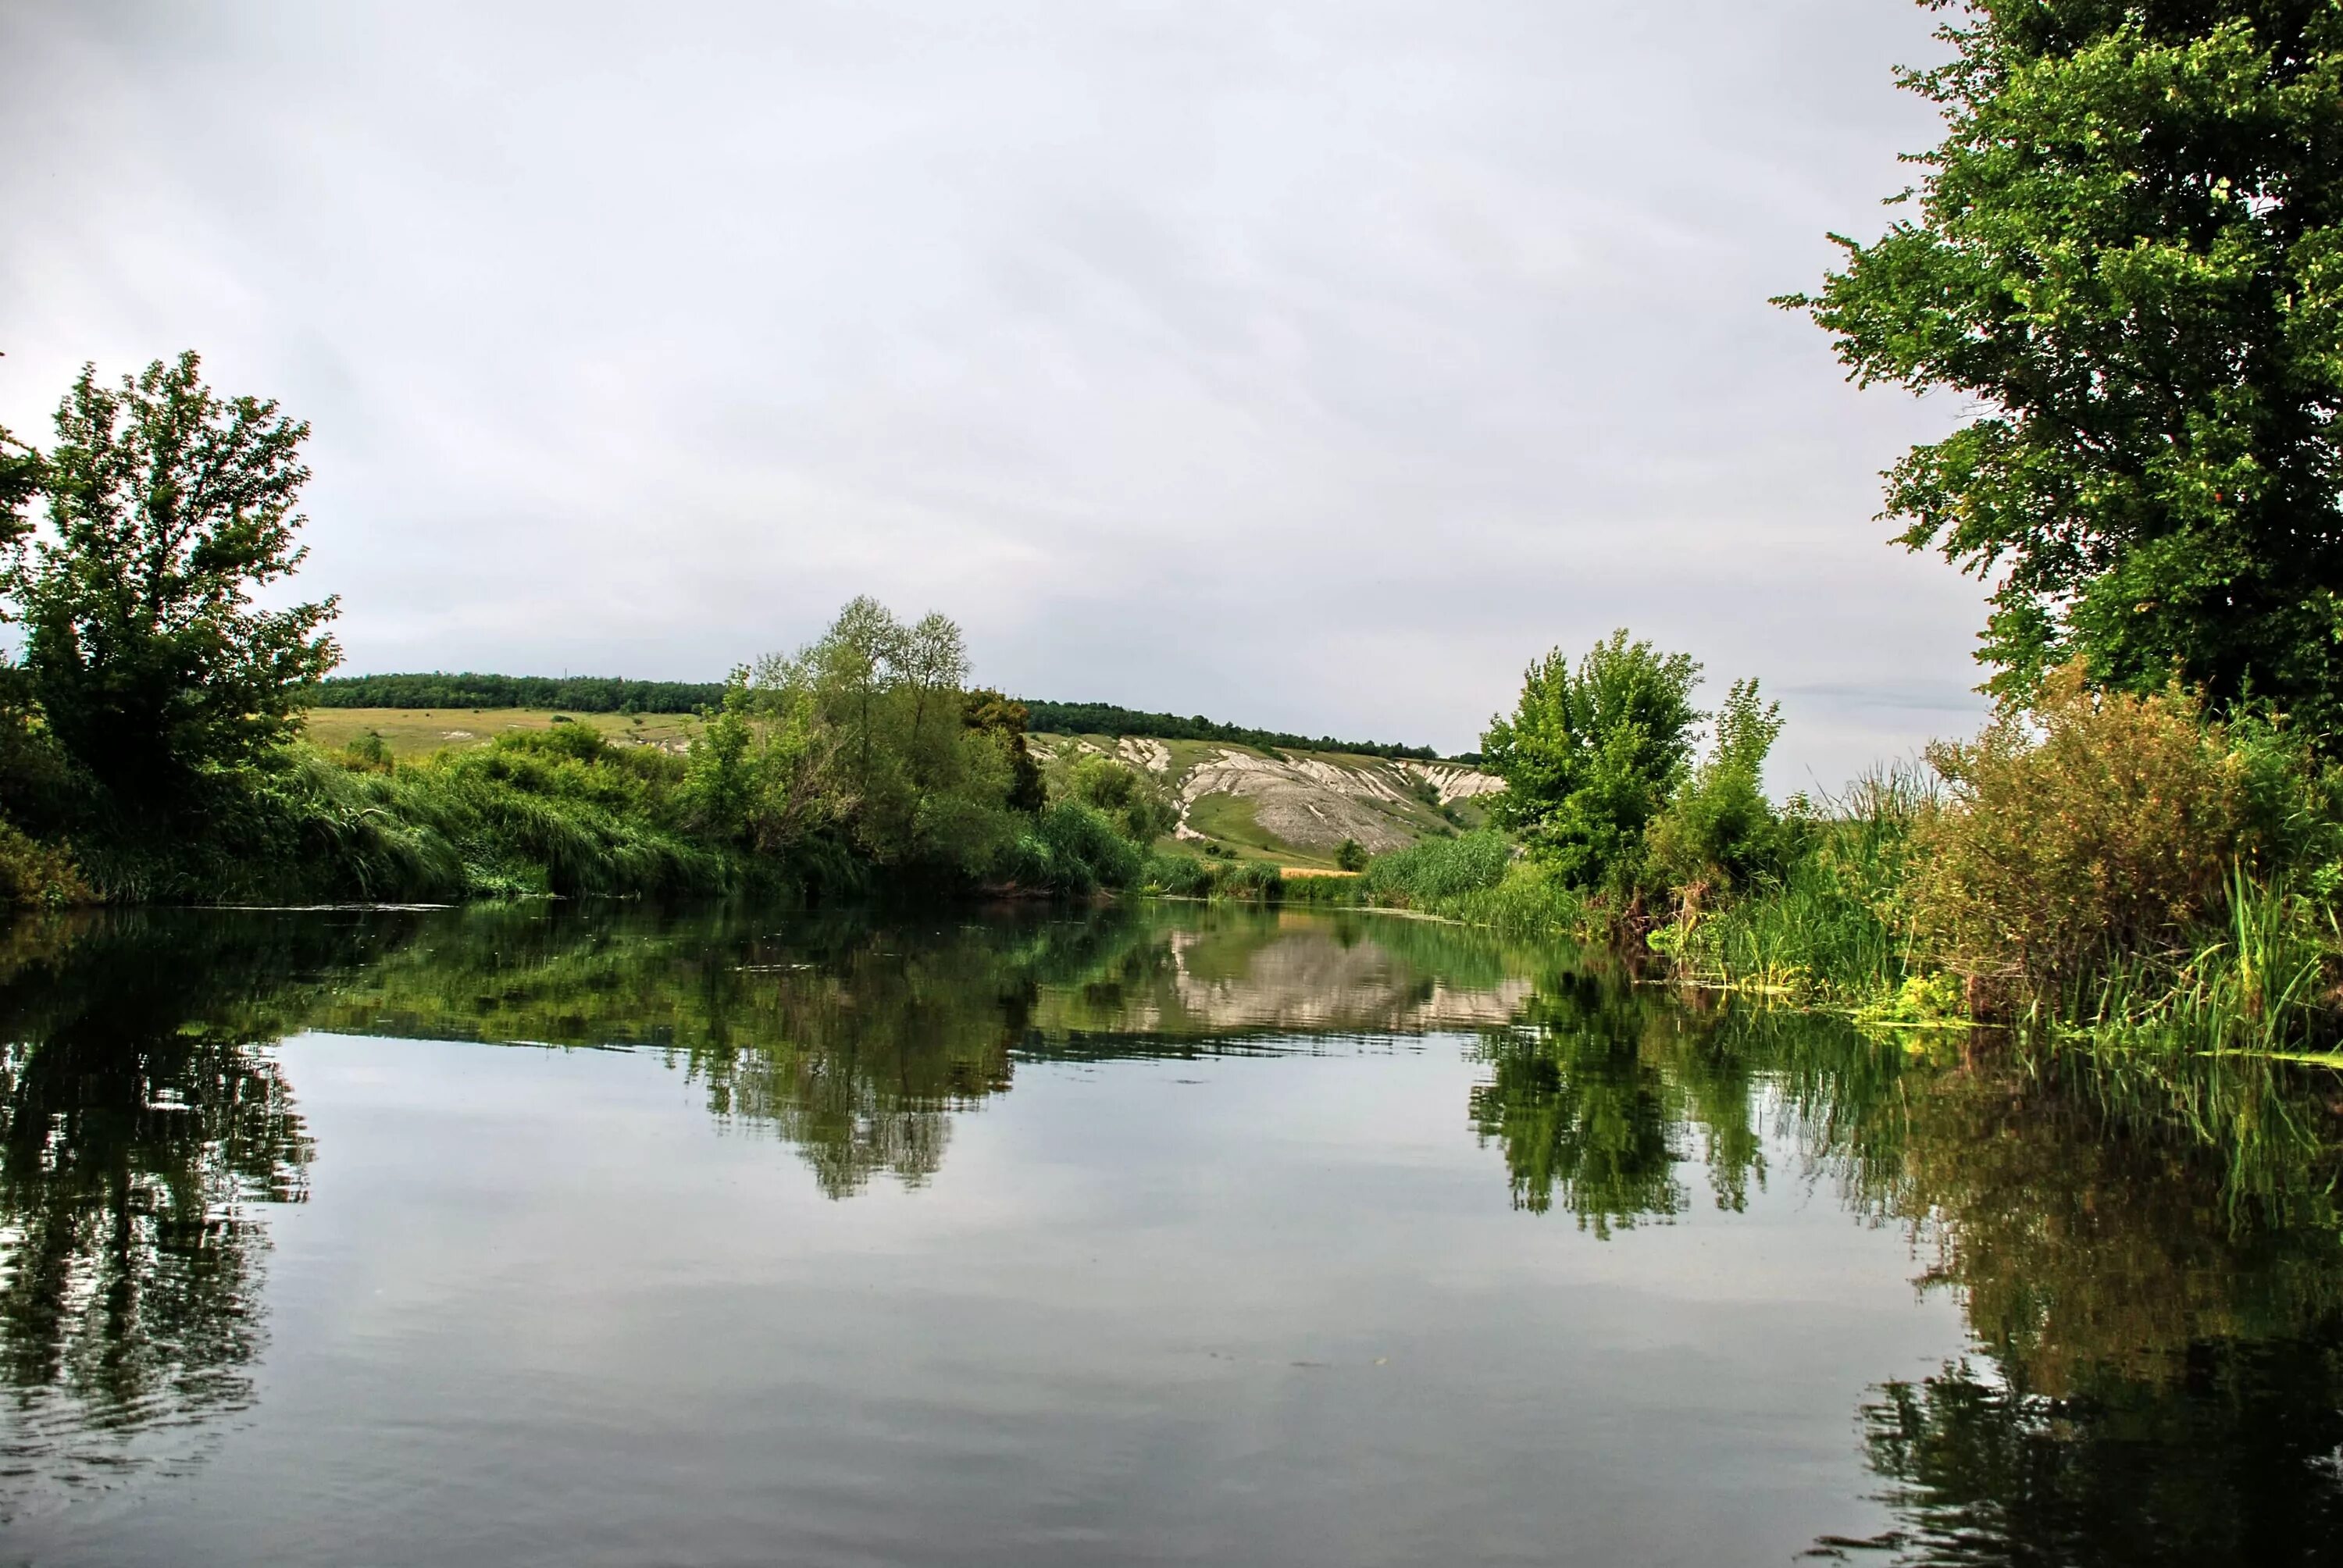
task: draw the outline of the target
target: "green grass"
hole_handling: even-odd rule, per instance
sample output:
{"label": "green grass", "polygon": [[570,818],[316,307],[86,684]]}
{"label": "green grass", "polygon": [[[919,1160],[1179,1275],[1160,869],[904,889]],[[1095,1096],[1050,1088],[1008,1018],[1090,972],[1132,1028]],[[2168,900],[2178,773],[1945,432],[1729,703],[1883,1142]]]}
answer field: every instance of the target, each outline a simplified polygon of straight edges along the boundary
{"label": "green grass", "polygon": [[502,735],[552,730],[557,717],[591,729],[615,743],[680,750],[699,731],[701,720],[690,715],[557,714],[554,710],[517,709],[317,709],[308,710],[306,733],[310,743],[331,753],[371,733],[379,735],[391,756],[401,760],[419,759],[442,750],[467,750],[488,746]]}
{"label": "green grass", "polygon": [[1304,863],[1315,866],[1332,866],[1331,856],[1314,855],[1289,844],[1262,828],[1256,819],[1254,801],[1242,796],[1207,795],[1193,802],[1187,816],[1188,827],[1234,851],[1242,858],[1262,859],[1276,863]]}

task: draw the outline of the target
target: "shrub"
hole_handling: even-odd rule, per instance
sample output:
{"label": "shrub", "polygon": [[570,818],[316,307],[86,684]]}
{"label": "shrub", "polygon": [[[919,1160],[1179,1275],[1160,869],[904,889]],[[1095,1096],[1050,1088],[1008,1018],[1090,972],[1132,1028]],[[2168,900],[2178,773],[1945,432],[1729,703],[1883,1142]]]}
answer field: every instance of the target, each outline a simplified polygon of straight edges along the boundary
{"label": "shrub", "polygon": [[1778,881],[1752,895],[1733,900],[1650,938],[1690,975],[1724,983],[1847,1002],[1865,1001],[1896,984],[1908,970],[1904,890],[1916,826],[1934,807],[1939,780],[1919,766],[1879,769],[1855,782],[1843,796],[1813,803],[1797,799],[1781,816],[1786,859]]}
{"label": "shrub", "polygon": [[1368,851],[1354,839],[1345,838],[1337,848],[1334,858],[1337,869],[1351,872],[1362,872],[1369,862]]}
{"label": "shrub", "polygon": [[1948,966],[1999,999],[2026,1001],[2089,972],[2114,953],[2167,950],[2184,939],[2188,926],[2221,907],[2230,867],[2244,846],[2246,769],[2217,729],[2207,727],[2196,701],[2177,689],[2144,697],[2091,691],[2078,664],[2047,677],[2029,714],[2006,713],[1971,744],[1933,748],[1929,757],[1948,783],[1950,799],[1918,825],[1910,890],[1914,928]]}
{"label": "shrub", "polygon": [[1285,885],[1281,868],[1266,862],[1241,861],[1217,868],[1213,891],[1220,896],[1272,902],[1282,896]]}
{"label": "shrub", "polygon": [[1102,756],[1082,757],[1072,768],[1068,779],[1069,797],[1109,817],[1124,836],[1140,844],[1151,843],[1177,826],[1178,811],[1154,780],[1125,764]]}
{"label": "shrub", "polygon": [[390,772],[393,768],[393,759],[387,745],[378,731],[371,729],[345,746],[338,759],[342,766],[352,771]]}
{"label": "shrub", "polygon": [[1195,856],[1176,850],[1163,850],[1148,855],[1141,882],[1146,890],[1160,894],[1185,897],[1204,897],[1214,890],[1213,868]]}
{"label": "shrub", "polygon": [[1083,895],[1105,888],[1127,888],[1138,883],[1148,862],[1141,850],[1121,833],[1106,815],[1082,801],[1068,799],[1053,803],[1036,816],[1031,829],[1020,834],[1007,846],[996,869],[1003,879],[1015,886]]}
{"label": "shrub", "polygon": [[1762,789],[1764,764],[1782,725],[1777,704],[1760,705],[1756,680],[1735,681],[1718,714],[1712,753],[1647,830],[1650,869],[1659,885],[1675,892],[1687,910],[1699,907],[1711,895],[1735,892],[1762,879],[1781,879],[1795,844],[1795,828],[1778,815]]}
{"label": "shrub", "polygon": [[38,843],[7,822],[0,821],[0,907],[48,908],[95,901],[95,896],[66,850],[63,847]]}

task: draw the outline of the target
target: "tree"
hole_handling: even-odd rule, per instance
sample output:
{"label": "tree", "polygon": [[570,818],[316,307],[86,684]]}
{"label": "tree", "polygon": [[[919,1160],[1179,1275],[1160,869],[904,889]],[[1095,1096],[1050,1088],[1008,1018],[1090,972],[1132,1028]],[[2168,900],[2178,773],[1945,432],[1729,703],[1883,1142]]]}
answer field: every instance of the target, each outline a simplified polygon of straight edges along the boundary
{"label": "tree", "polygon": [[2179,678],[2225,704],[2260,699],[2331,733],[2343,720],[2343,10],[2327,0],[1971,0],[1940,34],[1955,54],[1942,67],[1901,72],[1901,84],[1942,107],[1948,135],[1920,164],[1915,212],[1870,246],[1835,236],[1847,258],[1818,294],[1784,297],[1831,331],[1854,381],[1956,390],[1980,412],[1945,440],[1915,447],[1887,475],[1886,509],[1910,549],[1931,548],[1996,587],[1979,658],[1995,668],[1986,690],[2022,700],[2051,669],[2079,655],[2096,684],[2145,693]]}
{"label": "tree", "polygon": [[819,784],[826,816],[848,826],[857,845],[881,864],[981,861],[1009,832],[1008,797],[1021,786],[1017,758],[1024,755],[1021,714],[1012,737],[1004,708],[980,723],[963,686],[969,667],[960,631],[948,618],[933,613],[907,628],[883,604],[864,596],[850,602],[821,638],[793,657],[767,656],[749,679],[749,693],[769,734],[784,722],[790,729],[792,799],[801,799],[805,784]]}
{"label": "tree", "polygon": [[899,749],[886,732],[894,715],[890,699],[900,689],[908,649],[906,630],[888,608],[870,596],[859,596],[845,606],[826,634],[799,658],[825,719],[843,733],[857,792],[868,807],[888,792],[890,763],[898,760]]}
{"label": "tree", "polygon": [[964,724],[971,733],[990,737],[1005,759],[1009,769],[1009,785],[1004,802],[1011,809],[1028,814],[1039,812],[1048,803],[1043,774],[1028,744],[1029,710],[1025,705],[1010,699],[996,689],[969,691],[964,700]]}
{"label": "tree", "polygon": [[40,466],[51,529],[12,562],[5,581],[25,628],[25,667],[47,725],[70,755],[115,794],[150,800],[183,789],[200,772],[246,762],[298,730],[303,694],[339,658],[335,642],[319,629],[337,613],[335,598],[271,610],[254,607],[254,591],[293,574],[307,554],[294,540],[306,519],[294,510],[309,472],[299,458],[308,425],[281,416],[275,401],[220,397],[201,381],[192,351],[106,389],[86,366],[56,413],[57,444]]}
{"label": "tree", "polygon": [[1529,668],[1514,716],[1493,719],[1482,742],[1486,766],[1505,780],[1506,789],[1493,801],[1493,815],[1520,833],[1532,852],[1553,864],[1569,883],[1633,895],[1645,830],[1685,775],[1692,753],[1692,730],[1704,716],[1690,702],[1701,667],[1684,654],[1659,654],[1649,641],[1633,641],[1623,628],[1591,649],[1574,668],[1558,648]]}
{"label": "tree", "polygon": [[1068,774],[1068,796],[1104,814],[1126,838],[1143,846],[1173,830],[1179,823],[1179,809],[1153,779],[1114,759],[1094,754],[1079,759]]}
{"label": "tree", "polygon": [[30,527],[24,508],[39,490],[42,467],[39,453],[19,442],[5,427],[0,427],[0,551],[18,545]]}
{"label": "tree", "polygon": [[967,681],[970,665],[960,628],[949,618],[932,610],[902,633],[900,655],[902,679],[911,689],[913,703],[910,739],[915,754],[928,749],[930,724],[940,720],[942,735],[955,739],[963,720],[958,698]]}
{"label": "tree", "polygon": [[1686,911],[1695,908],[1704,892],[1742,890],[1755,879],[1781,871],[1793,846],[1790,827],[1775,810],[1763,788],[1764,765],[1782,728],[1778,704],[1762,702],[1757,679],[1735,680],[1715,716],[1711,752],[1652,824],[1647,838],[1654,870],[1681,895]]}

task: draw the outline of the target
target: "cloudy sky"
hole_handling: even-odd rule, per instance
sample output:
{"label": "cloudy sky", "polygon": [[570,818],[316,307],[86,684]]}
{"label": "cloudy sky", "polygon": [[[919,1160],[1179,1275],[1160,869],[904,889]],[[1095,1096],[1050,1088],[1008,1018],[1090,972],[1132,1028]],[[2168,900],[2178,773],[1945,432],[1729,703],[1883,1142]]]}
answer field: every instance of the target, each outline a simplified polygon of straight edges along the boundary
{"label": "cloudy sky", "polygon": [[1341,0],[563,4],[0,0],[0,422],[34,437],[83,360],[111,374],[194,346],[222,389],[271,394],[313,423],[309,588],[342,593],[348,667],[714,678],[733,661],[805,640],[852,593],[960,619],[988,684],[1302,729],[1469,746],[1535,654],[1625,627],[1773,689],[1790,718],[1775,785],[1824,782],[1971,722],[1979,592],[1944,564],[1884,545],[1876,470],[1960,415],[1957,405],[1846,387],[1819,330],[1765,301],[1818,277],[1831,229],[1872,235],[1935,119],[1891,85],[1890,65],[1931,57],[1930,15],[1900,0]]}

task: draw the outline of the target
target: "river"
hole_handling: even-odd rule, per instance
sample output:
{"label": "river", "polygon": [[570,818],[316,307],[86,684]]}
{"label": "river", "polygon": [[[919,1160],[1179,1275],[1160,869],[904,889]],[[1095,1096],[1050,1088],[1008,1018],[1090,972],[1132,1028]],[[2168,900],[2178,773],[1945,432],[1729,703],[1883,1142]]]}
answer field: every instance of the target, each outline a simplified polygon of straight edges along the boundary
{"label": "river", "polygon": [[2087,1061],[1986,1036],[1868,1035],[1844,1020],[1637,985],[1610,969],[1431,921],[1168,903],[1091,911],[962,911],[921,918],[544,904],[447,910],[114,912],[26,920],[0,938],[0,1561],[43,1563],[1097,1564],[2303,1563],[2343,1561],[2343,1248],[2334,1199],[2343,1078],[2257,1061]]}

